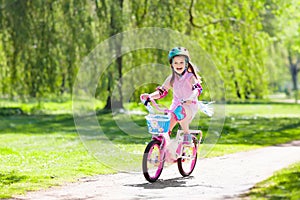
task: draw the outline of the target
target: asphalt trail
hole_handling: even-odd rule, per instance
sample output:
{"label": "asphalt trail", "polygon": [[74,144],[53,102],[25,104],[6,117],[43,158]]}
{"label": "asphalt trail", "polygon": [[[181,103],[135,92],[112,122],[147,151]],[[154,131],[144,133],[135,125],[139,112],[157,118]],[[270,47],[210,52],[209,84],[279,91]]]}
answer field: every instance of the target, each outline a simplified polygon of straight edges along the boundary
{"label": "asphalt trail", "polygon": [[271,176],[274,172],[300,160],[300,141],[295,141],[289,144],[267,147],[246,152],[242,152],[219,157],[198,160],[195,170],[190,177],[183,178],[179,173],[176,164],[175,164],[164,169],[160,178],[156,183],[148,183],[141,173],[122,173],[111,175],[101,175],[83,179],[78,182],[59,187],[55,187],[45,190],[34,192],[30,192],[23,196],[17,196],[12,199],[25,200],[95,200],[124,199],[128,200],[149,199],[238,199],[238,195],[243,194],[257,183]]}

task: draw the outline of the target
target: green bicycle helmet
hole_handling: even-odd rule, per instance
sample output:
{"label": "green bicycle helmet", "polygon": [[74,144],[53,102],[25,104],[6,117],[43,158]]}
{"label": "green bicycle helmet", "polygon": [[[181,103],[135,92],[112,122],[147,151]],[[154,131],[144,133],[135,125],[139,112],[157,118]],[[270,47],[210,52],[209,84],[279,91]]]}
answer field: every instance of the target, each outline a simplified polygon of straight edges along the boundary
{"label": "green bicycle helmet", "polygon": [[175,56],[179,56],[181,55],[186,57],[187,58],[187,62],[191,61],[190,60],[190,56],[188,50],[184,47],[176,47],[170,50],[168,55],[168,59],[171,65],[172,61],[172,60]]}

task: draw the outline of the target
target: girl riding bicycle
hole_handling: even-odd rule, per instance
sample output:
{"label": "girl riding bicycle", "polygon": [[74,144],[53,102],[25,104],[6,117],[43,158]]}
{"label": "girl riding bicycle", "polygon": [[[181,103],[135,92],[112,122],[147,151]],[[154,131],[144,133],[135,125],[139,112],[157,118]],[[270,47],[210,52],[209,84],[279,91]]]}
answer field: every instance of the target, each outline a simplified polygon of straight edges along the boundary
{"label": "girl riding bicycle", "polygon": [[[167,77],[162,86],[156,88],[156,91],[150,94],[143,94],[142,97],[144,100],[155,99],[160,99],[165,97],[168,93],[169,89],[173,88],[173,98],[170,110],[174,109],[174,113],[171,117],[169,134],[171,134],[172,130],[178,122],[179,123],[184,133],[183,144],[189,145],[192,141],[192,137],[189,131],[189,125],[195,116],[198,110],[197,102],[198,96],[202,93],[201,78],[197,75],[196,70],[190,59],[189,53],[187,49],[183,47],[176,47],[169,51],[168,58],[172,71],[171,75]],[[183,105],[176,108],[173,108],[181,102]]]}

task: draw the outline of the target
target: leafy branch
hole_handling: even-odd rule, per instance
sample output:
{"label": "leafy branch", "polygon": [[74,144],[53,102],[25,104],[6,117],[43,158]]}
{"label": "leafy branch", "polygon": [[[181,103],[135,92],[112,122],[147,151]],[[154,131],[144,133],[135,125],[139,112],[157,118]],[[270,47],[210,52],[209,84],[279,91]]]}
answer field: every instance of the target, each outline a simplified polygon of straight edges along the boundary
{"label": "leafy branch", "polygon": [[205,24],[201,25],[199,25],[194,22],[194,18],[192,10],[193,10],[194,4],[194,0],[191,0],[191,2],[189,8],[189,16],[190,16],[189,20],[190,22],[193,27],[201,29],[210,25],[212,25],[225,22],[226,21],[237,22],[243,24],[244,24],[244,22],[233,17],[224,18],[213,20]]}

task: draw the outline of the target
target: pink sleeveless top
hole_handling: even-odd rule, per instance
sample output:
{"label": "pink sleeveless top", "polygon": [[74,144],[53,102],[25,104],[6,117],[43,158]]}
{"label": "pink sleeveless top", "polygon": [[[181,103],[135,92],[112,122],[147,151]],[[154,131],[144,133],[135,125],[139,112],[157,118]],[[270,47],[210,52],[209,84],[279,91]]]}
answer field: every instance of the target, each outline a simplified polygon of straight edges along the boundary
{"label": "pink sleeveless top", "polygon": [[[184,100],[190,97],[192,94],[193,93],[191,79],[194,75],[191,73],[188,72],[183,75],[183,76],[179,78],[177,76],[174,80],[173,87],[173,99],[170,109],[174,109],[175,106],[182,100]],[[192,118],[197,112],[198,108],[197,104],[191,104],[189,105],[184,105],[184,107],[187,107],[191,109],[193,113],[193,114]],[[196,96],[193,100],[197,101],[197,97]]]}

